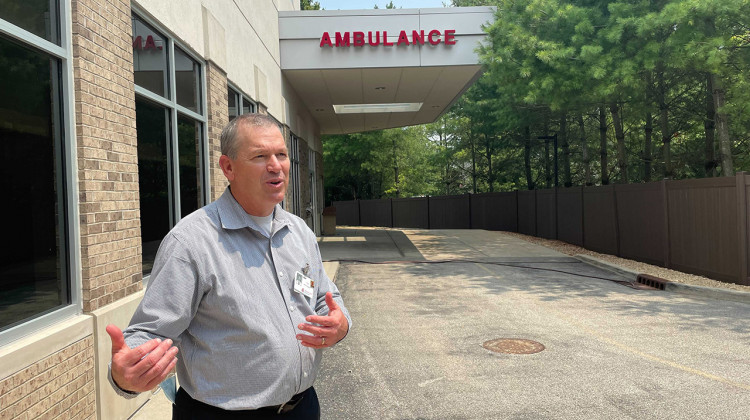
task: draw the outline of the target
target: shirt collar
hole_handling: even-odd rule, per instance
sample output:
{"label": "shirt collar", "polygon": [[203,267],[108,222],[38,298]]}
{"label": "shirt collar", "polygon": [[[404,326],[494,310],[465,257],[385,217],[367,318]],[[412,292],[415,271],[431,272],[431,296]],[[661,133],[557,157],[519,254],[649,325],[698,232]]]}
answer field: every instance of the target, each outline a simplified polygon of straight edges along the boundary
{"label": "shirt collar", "polygon": [[[218,213],[222,228],[230,230],[235,230],[249,227],[257,231],[261,231],[260,228],[245,211],[232,195],[228,186],[222,195],[216,202]],[[274,212],[273,235],[284,227],[290,224],[290,220],[289,213],[285,211],[277,204]]]}

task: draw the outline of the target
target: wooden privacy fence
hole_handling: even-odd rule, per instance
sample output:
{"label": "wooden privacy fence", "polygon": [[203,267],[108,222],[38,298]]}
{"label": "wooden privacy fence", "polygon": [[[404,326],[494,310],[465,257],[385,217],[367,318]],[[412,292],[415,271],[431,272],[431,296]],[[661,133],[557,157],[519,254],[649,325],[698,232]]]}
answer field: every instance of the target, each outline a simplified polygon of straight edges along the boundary
{"label": "wooden privacy fence", "polygon": [[582,187],[430,197],[343,201],[333,201],[338,225],[436,229],[478,229],[510,231],[550,239],[557,239],[595,251],[662,266],[727,282],[750,285],[748,268],[750,228],[748,211],[750,195],[750,176],[742,172],[733,177],[728,177],[592,187]]}

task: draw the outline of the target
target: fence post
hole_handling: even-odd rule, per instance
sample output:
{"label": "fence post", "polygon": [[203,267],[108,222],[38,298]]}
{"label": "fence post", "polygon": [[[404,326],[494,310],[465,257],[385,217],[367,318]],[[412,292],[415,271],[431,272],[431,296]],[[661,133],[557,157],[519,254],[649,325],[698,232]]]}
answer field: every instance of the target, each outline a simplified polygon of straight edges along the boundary
{"label": "fence post", "polygon": [[665,235],[663,244],[664,248],[664,266],[669,269],[671,265],[671,239],[670,234],[669,211],[669,204],[667,182],[665,178],[661,182],[661,187],[663,203],[663,208],[664,212],[663,216]]}
{"label": "fence post", "polygon": [[466,195],[468,199],[469,215],[469,229],[473,229],[472,216],[472,194],[468,193]]}
{"label": "fence post", "polygon": [[431,229],[430,216],[430,196],[428,195],[426,196],[427,200],[427,228],[428,230]]}
{"label": "fence post", "polygon": [[585,186],[581,186],[581,242],[581,247],[586,249],[585,234],[586,231],[585,226]]}
{"label": "fence post", "polygon": [[519,227],[520,223],[519,218],[519,191],[515,189],[515,197],[516,211],[515,216],[516,220],[515,231],[517,233],[519,233]]}
{"label": "fence post", "polygon": [[357,214],[358,226],[362,226],[361,217],[361,200],[357,199],[356,201],[357,205]]}
{"label": "fence post", "polygon": [[393,199],[391,198],[389,198],[390,214],[390,227],[393,228],[394,226],[393,206]]}
{"label": "fence post", "polygon": [[747,213],[746,190],[745,180],[746,176],[746,172],[738,172],[736,175],[737,197],[738,203],[738,223],[739,227],[738,231],[739,239],[739,278],[738,284],[742,284],[746,285],[750,283],[748,277],[747,230]]}
{"label": "fence post", "polygon": [[620,233],[619,214],[617,203],[617,196],[616,192],[617,186],[616,184],[612,186],[612,195],[613,201],[612,199],[614,213],[616,249],[617,255],[619,257],[621,257]]}
{"label": "fence post", "polygon": [[538,238],[539,236],[539,200],[536,199],[537,195],[537,190],[534,190],[534,236]]}
{"label": "fence post", "polygon": [[559,241],[559,210],[558,191],[559,187],[555,185],[555,193],[554,197],[555,207],[555,239]]}

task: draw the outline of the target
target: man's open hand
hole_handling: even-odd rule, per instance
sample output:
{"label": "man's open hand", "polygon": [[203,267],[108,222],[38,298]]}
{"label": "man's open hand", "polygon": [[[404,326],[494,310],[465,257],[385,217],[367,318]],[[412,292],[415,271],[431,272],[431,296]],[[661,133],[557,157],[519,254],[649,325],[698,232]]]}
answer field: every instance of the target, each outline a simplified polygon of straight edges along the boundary
{"label": "man's open hand", "polygon": [[297,338],[303,346],[319,349],[332,346],[345,337],[348,331],[348,321],[343,312],[333,298],[331,292],[327,292],[325,298],[329,311],[328,316],[321,316],[313,315],[305,317],[308,323],[303,324],[299,324],[298,328],[311,334],[298,334]]}
{"label": "man's open hand", "polygon": [[172,347],[172,340],[167,339],[163,341],[157,339],[151,340],[133,349],[129,348],[125,342],[122,331],[116,325],[107,325],[106,330],[112,340],[112,360],[111,371],[114,382],[123,390],[133,392],[142,392],[151,390],[164,380],[177,363],[176,355],[178,351],[177,347]]}

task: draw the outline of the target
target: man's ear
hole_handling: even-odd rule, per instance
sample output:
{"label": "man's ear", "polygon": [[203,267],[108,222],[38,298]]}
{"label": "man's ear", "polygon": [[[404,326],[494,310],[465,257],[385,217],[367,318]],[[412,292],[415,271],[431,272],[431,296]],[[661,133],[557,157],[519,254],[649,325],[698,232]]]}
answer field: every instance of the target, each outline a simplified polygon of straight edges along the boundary
{"label": "man's ear", "polygon": [[234,178],[233,167],[233,161],[227,155],[222,155],[219,160],[219,164],[224,174],[228,181],[232,182]]}

